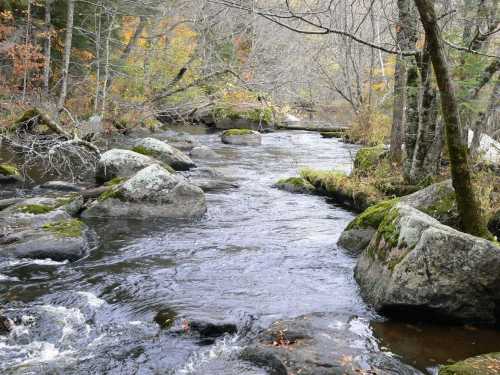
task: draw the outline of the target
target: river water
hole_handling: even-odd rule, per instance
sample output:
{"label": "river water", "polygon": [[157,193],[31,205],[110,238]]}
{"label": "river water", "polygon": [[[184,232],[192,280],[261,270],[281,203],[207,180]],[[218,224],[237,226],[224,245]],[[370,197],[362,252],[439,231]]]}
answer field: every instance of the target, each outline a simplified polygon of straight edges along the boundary
{"label": "river water", "polygon": [[[238,352],[245,342],[245,333],[267,326],[277,319],[294,317],[313,312],[336,312],[356,315],[368,322],[370,329],[367,333],[379,342],[381,348],[401,356],[402,360],[430,372],[435,365],[483,352],[500,350],[499,332],[470,328],[420,326],[384,322],[363,303],[352,275],[355,261],[336,246],[336,241],[353,214],[322,197],[291,194],[270,187],[278,178],[294,176],[300,168],[307,166],[322,169],[350,170],[356,147],[333,140],[321,139],[319,134],[303,132],[278,132],[265,135],[262,147],[242,147],[221,145],[218,134],[195,134],[197,140],[215,150],[220,156],[216,161],[199,163],[217,169],[236,180],[241,188],[207,194],[208,212],[202,220],[168,222],[100,221],[88,222],[98,235],[101,244],[84,259],[74,263],[0,259],[0,302],[8,316],[17,317],[16,330],[9,336],[0,336],[0,373],[8,374],[266,374],[261,370],[238,360]],[[169,312],[179,326],[183,319],[235,322],[241,330],[239,334],[208,342],[170,330],[161,330],[153,320],[158,311]]]}

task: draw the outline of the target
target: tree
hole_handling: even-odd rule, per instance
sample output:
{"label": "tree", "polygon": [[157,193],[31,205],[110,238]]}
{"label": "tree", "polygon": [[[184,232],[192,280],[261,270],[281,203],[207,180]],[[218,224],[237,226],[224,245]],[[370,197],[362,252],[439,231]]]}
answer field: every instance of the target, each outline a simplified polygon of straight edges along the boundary
{"label": "tree", "polygon": [[456,193],[456,199],[461,221],[462,230],[473,235],[485,237],[489,236],[480,208],[475,196],[471,176],[467,146],[462,142],[458,104],[454,85],[449,71],[448,64],[445,54],[441,32],[438,23],[433,1],[429,0],[415,0],[425,32],[429,50],[440,94],[441,104],[445,126],[447,143],[450,159],[453,185]]}
{"label": "tree", "polygon": [[59,110],[63,108],[66,99],[67,93],[68,82],[71,53],[73,34],[74,14],[75,0],[67,0],[67,12],[66,31],[63,62],[62,81],[60,94],[57,106]]}

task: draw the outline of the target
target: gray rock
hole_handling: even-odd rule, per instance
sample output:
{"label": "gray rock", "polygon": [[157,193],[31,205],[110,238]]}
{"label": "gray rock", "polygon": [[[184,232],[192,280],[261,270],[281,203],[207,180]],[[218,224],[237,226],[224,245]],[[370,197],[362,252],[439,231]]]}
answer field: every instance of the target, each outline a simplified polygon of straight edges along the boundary
{"label": "gray rock", "polygon": [[46,259],[47,258],[59,261],[64,260],[74,261],[84,256],[90,248],[89,235],[89,229],[84,223],[77,219],[73,218],[80,210],[83,204],[83,197],[76,195],[70,195],[57,198],[49,197],[39,197],[27,199],[13,205],[0,212],[0,243],[1,247],[0,254],[20,258]]}
{"label": "gray rock", "polygon": [[47,189],[59,191],[68,191],[79,192],[83,190],[83,188],[75,184],[69,182],[63,181],[50,181],[41,185],[40,187],[44,189]]}
{"label": "gray rock", "polygon": [[363,295],[378,311],[389,316],[397,316],[402,315],[407,319],[414,317],[420,320],[436,320],[440,319],[450,322],[498,323],[498,302],[500,298],[500,248],[492,242],[463,233],[440,223],[435,219],[412,207],[400,203],[390,210],[379,227],[378,231],[360,257],[355,270],[355,277],[359,284]]}
{"label": "gray rock", "polygon": [[117,177],[129,177],[148,166],[158,163],[159,162],[147,156],[132,151],[119,149],[112,149],[102,154],[97,166],[96,177],[97,181],[103,183]]}
{"label": "gray rock", "polygon": [[189,182],[203,190],[205,192],[220,191],[222,190],[235,189],[239,188],[239,185],[233,182],[228,181],[224,180],[220,180],[193,178],[195,179],[189,179]]}
{"label": "gray rock", "polygon": [[154,138],[144,138],[136,141],[133,151],[139,152],[152,157],[160,161],[169,165],[176,170],[183,171],[188,170],[196,166],[194,162],[186,155],[179,150],[166,143]]}
{"label": "gray rock", "polygon": [[190,153],[191,158],[206,160],[216,159],[218,158],[218,154],[207,146],[201,145],[202,146],[197,146],[192,149]]}
{"label": "gray rock", "polygon": [[164,141],[173,147],[183,152],[189,152],[195,148],[201,146],[201,145],[194,137],[189,134],[181,133],[176,133],[178,134],[165,136]]}
{"label": "gray rock", "polygon": [[226,131],[222,133],[221,139],[223,143],[227,144],[249,146],[254,146],[262,144],[262,138],[261,134],[255,131],[245,130],[232,129]]}
{"label": "gray rock", "polygon": [[83,212],[82,216],[89,218],[95,217],[108,218],[122,217],[128,219],[171,218],[190,218],[202,216],[206,211],[206,205],[204,193],[201,189],[189,183],[184,177],[172,174],[159,165],[152,165],[138,172],[127,181],[114,187],[90,205],[88,209]]}
{"label": "gray rock", "polygon": [[348,250],[349,254],[353,256],[358,256],[369,244],[373,236],[376,232],[376,229],[370,228],[363,229],[361,228],[359,229],[344,230],[341,235],[337,243],[345,249]]}
{"label": "gray rock", "polygon": [[299,317],[291,320],[274,322],[271,327],[258,335],[254,343],[243,350],[241,354],[242,359],[267,369],[270,374],[283,375],[291,374],[312,375],[345,375],[374,374],[413,375],[422,373],[417,370],[400,362],[389,353],[384,352],[379,349],[369,327],[368,322],[349,315],[328,313],[316,313]]}

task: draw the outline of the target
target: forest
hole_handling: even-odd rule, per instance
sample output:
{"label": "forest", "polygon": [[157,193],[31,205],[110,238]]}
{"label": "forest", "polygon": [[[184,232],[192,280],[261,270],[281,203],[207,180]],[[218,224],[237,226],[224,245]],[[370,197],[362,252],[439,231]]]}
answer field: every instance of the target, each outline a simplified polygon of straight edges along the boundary
{"label": "forest", "polygon": [[303,374],[373,374],[500,375],[500,3],[493,0],[0,0],[0,373],[5,374]]}

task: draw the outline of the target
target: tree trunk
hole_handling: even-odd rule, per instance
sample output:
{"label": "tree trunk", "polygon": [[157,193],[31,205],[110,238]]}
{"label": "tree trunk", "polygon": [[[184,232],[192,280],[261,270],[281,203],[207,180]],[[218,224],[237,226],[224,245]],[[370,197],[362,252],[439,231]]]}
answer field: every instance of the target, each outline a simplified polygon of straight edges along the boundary
{"label": "tree trunk", "polygon": [[433,0],[415,0],[425,31],[438,86],[440,91],[442,111],[445,124],[446,137],[450,159],[452,179],[456,195],[457,205],[461,221],[462,230],[473,235],[484,237],[490,237],[481,213],[480,207],[474,193],[468,158],[468,151],[466,145],[462,144],[458,106],[454,85],[451,78],[443,47],[443,43],[434,7]]}
{"label": "tree trunk", "polygon": [[[394,78],[394,95],[393,118],[391,133],[391,148],[390,146],[391,159],[397,162],[401,162],[403,155],[402,149],[405,130],[406,87],[407,75],[407,60],[409,59],[399,55],[397,57]],[[398,0],[399,20],[396,32],[396,40],[399,50],[406,51],[414,49],[417,38],[417,30],[414,3],[410,0]]]}
{"label": "tree trunk", "polygon": [[61,110],[64,106],[67,94],[68,79],[69,73],[69,68],[71,55],[72,41],[73,32],[74,16],[74,12],[75,0],[67,0],[67,11],[66,32],[64,50],[63,60],[62,83],[61,90],[58,102],[58,110]]}
{"label": "tree trunk", "polygon": [[442,143],[441,127],[437,125],[437,94],[432,84],[432,64],[427,46],[419,59],[419,68],[421,80],[419,115],[417,136],[409,177],[410,183],[417,184],[428,177],[437,175],[439,166]]}
{"label": "tree trunk", "polygon": [[45,27],[46,37],[44,45],[44,56],[45,54],[44,63],[43,86],[45,96],[49,95],[49,89],[51,61],[51,49],[52,39],[51,34],[52,30],[51,19],[51,10],[52,0],[46,0],[45,9]]}
{"label": "tree trunk", "polygon": [[406,124],[404,137],[405,141],[405,148],[404,175],[406,181],[411,181],[410,174],[416,146],[417,142],[417,136],[419,124],[419,77],[417,65],[415,64],[409,68],[407,72],[406,109]]}

